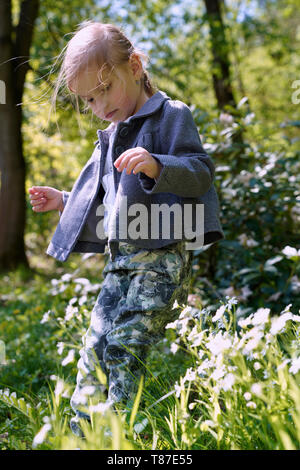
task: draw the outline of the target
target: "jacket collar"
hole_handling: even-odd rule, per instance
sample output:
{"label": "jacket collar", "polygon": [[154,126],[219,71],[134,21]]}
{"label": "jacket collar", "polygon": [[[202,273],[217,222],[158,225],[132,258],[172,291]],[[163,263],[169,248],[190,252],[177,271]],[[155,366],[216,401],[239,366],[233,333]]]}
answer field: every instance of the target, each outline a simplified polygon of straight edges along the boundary
{"label": "jacket collar", "polygon": [[165,101],[170,99],[166,93],[162,91],[157,91],[154,95],[149,98],[139,110],[137,113],[132,116],[131,116],[124,122],[130,122],[134,120],[139,118],[148,116],[156,112],[161,106],[164,102]]}
{"label": "jacket collar", "polygon": [[[118,123],[117,126],[118,127],[124,123],[129,123],[136,119],[143,118],[155,113],[162,105],[165,101],[171,98],[164,92],[159,90],[147,100],[144,104],[138,111],[138,112],[124,121]],[[97,134],[99,139],[101,133],[110,134],[116,124],[112,123],[104,130],[97,130]],[[95,144],[99,142],[97,141]]]}

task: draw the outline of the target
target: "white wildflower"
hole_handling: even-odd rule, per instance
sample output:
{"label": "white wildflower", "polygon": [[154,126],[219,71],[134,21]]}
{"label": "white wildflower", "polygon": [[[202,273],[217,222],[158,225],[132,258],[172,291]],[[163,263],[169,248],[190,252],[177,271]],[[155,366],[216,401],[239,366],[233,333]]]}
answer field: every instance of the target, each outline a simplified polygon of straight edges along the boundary
{"label": "white wildflower", "polygon": [[58,342],[56,346],[57,346],[58,352],[58,353],[60,356],[63,352],[65,344],[62,342]]}
{"label": "white wildflower", "polygon": [[201,348],[198,352],[198,355],[199,359],[203,359],[202,358],[205,354],[205,350],[204,352]]}
{"label": "white wildflower", "polygon": [[226,299],[228,299],[227,302],[227,306],[230,310],[233,304],[237,304],[238,302],[237,298],[234,296],[230,298],[229,296],[226,296]]}
{"label": "white wildflower", "polygon": [[65,321],[69,321],[73,318],[74,314],[78,312],[78,307],[73,307],[72,305],[68,305],[66,309]]}
{"label": "white wildflower", "polygon": [[277,371],[278,371],[285,367],[291,360],[292,359],[285,359],[279,366],[278,364]]}
{"label": "white wildflower", "polygon": [[188,326],[189,318],[184,318],[180,320],[179,320],[178,324],[180,325],[180,333],[179,331],[180,336],[182,336],[187,332]]}
{"label": "white wildflower", "polygon": [[56,385],[54,393],[56,397],[60,396],[63,392],[64,388],[64,383],[62,379],[58,379]]}
{"label": "white wildflower", "polygon": [[70,363],[74,361],[75,354],[75,350],[73,349],[71,349],[68,353],[68,354],[62,362],[62,366],[65,366]]}
{"label": "white wildflower", "polygon": [[184,385],[182,382],[181,385],[180,385],[176,382],[174,386],[176,397],[180,397],[181,391],[184,391]]}
{"label": "white wildflower", "polygon": [[292,374],[296,374],[300,369],[300,355],[298,358],[292,359],[292,364],[290,368],[289,367],[289,372],[294,373]]}
{"label": "white wildflower", "polygon": [[261,369],[261,364],[259,362],[255,362],[254,365],[254,369],[257,370]]}
{"label": "white wildflower", "polygon": [[259,243],[253,239],[251,238],[249,238],[246,243],[248,247],[254,247],[259,245]]}
{"label": "white wildflower", "polygon": [[268,322],[269,318],[270,310],[269,308],[259,308],[254,314],[253,318],[252,319],[252,324],[255,325],[260,325],[265,323]]}
{"label": "white wildflower", "polygon": [[80,297],[78,302],[80,306],[81,306],[87,302],[87,297],[88,296],[84,295]]}
{"label": "white wildflower", "polygon": [[234,120],[234,117],[228,113],[222,112],[221,111],[219,118],[220,122],[225,126],[229,126],[233,124]]}
{"label": "white wildflower", "polygon": [[65,281],[67,282],[71,280],[72,276],[71,274],[67,273],[65,274],[61,277],[61,280],[65,282]]}
{"label": "white wildflower", "polygon": [[288,258],[293,257],[299,257],[300,255],[300,250],[297,251],[297,249],[293,247],[289,246],[286,246],[282,251],[282,253],[288,257]]}
{"label": "white wildflower", "polygon": [[261,384],[257,383],[254,383],[251,387],[251,391],[254,395],[261,396],[262,394],[262,388]]}
{"label": "white wildflower", "polygon": [[192,402],[194,403],[190,403],[188,406],[189,409],[192,410],[194,409],[197,404],[196,402]]}
{"label": "white wildflower", "polygon": [[244,247],[248,246],[251,246],[251,242],[252,238],[251,240],[247,235],[243,233],[244,234],[241,234],[238,238],[239,241],[241,245],[246,246]]}
{"label": "white wildflower", "polygon": [[191,316],[192,308],[191,306],[186,306],[182,311],[179,316],[179,319],[188,318],[192,317]]}
{"label": "white wildflower", "polygon": [[281,311],[281,314],[288,312],[290,312],[290,308],[292,305],[293,304],[289,304],[284,308],[285,309]]}
{"label": "white wildflower", "polygon": [[178,320],[176,320],[173,322],[168,323],[165,327],[165,329],[176,329],[178,324]]}
{"label": "white wildflower", "polygon": [[34,448],[38,445],[44,442],[45,439],[48,432],[51,428],[51,424],[47,423],[43,425],[41,429],[36,435],[33,440],[33,446]]}
{"label": "white wildflower", "polygon": [[253,314],[251,314],[251,315],[243,319],[241,319],[238,321],[238,325],[242,328],[245,328],[252,323]]}
{"label": "white wildflower", "polygon": [[188,368],[185,375],[184,379],[184,383],[186,381],[194,381],[196,378],[196,373],[192,368]]}
{"label": "white wildflower", "polygon": [[46,323],[49,319],[51,311],[52,310],[48,310],[48,311],[44,313],[42,320],[40,322],[41,324]]}
{"label": "white wildflower", "polygon": [[[251,339],[248,342],[245,346],[243,350],[243,354],[247,355],[249,353],[255,349],[256,349],[259,344],[262,337],[263,337],[263,333],[261,332],[256,332],[256,335]],[[255,328],[251,329],[254,330],[254,329]]]}
{"label": "white wildflower", "polygon": [[198,365],[197,372],[199,375],[203,374],[204,371],[209,368],[213,366],[212,360],[211,362],[207,357],[199,367]]}
{"label": "white wildflower", "polygon": [[244,396],[245,400],[248,401],[252,398],[252,396],[250,392],[245,392],[243,396]]}
{"label": "white wildflower", "polygon": [[213,389],[212,389],[215,395],[219,395],[220,392],[222,387],[221,388],[221,384],[222,383],[218,382],[214,385]]}
{"label": "white wildflower", "polygon": [[225,367],[223,364],[223,366],[214,370],[210,377],[212,379],[216,381],[224,376],[226,371],[225,372]]}
{"label": "white wildflower", "polygon": [[173,304],[172,310],[176,308],[180,307],[177,301],[177,298]]}
{"label": "white wildflower", "polygon": [[217,425],[211,420],[207,420],[203,421],[200,425],[200,429],[202,432],[209,431],[210,426],[211,427],[215,427]]}
{"label": "white wildflower", "polygon": [[171,344],[170,351],[174,354],[175,354],[179,348],[179,346],[175,343],[174,342]]}
{"label": "white wildflower", "polygon": [[226,309],[226,305],[223,305],[219,307],[216,312],[214,316],[213,318],[212,316],[212,321],[214,321],[214,322],[222,318],[223,315]]}
{"label": "white wildflower", "polygon": [[90,281],[86,278],[77,278],[73,280],[76,284],[80,284],[86,286],[86,285],[90,285]]}
{"label": "white wildflower", "polygon": [[235,377],[232,373],[228,373],[222,380],[221,383],[221,387],[224,391],[228,391],[231,390],[233,385],[234,385],[235,381]]}
{"label": "white wildflower", "polygon": [[249,401],[246,405],[247,407],[255,409],[256,407],[256,403],[252,401]]}
{"label": "white wildflower", "polygon": [[197,328],[197,324],[192,330],[188,336],[188,338],[187,336],[188,341],[192,342],[191,347],[196,347],[200,345],[202,341],[206,331],[207,331],[207,329],[203,330],[202,331],[198,333]]}
{"label": "white wildflower", "polygon": [[292,313],[288,312],[280,316],[278,316],[272,319],[271,327],[270,332],[273,335],[275,335],[279,333],[283,329],[285,325],[288,320],[292,319],[293,316]]}
{"label": "white wildflower", "polygon": [[217,355],[222,352],[231,347],[231,340],[222,335],[222,332],[218,332],[216,336],[207,343],[207,346],[213,355]]}

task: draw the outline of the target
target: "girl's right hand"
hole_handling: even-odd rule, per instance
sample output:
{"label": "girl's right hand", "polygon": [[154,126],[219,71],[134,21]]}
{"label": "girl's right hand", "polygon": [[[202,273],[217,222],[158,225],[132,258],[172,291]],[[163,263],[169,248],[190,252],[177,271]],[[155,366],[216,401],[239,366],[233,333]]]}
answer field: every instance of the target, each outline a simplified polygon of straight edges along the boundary
{"label": "girl's right hand", "polygon": [[30,198],[30,202],[32,206],[32,210],[36,212],[44,212],[52,210],[58,210],[63,211],[63,203],[62,192],[54,188],[46,186],[32,186],[29,190]]}

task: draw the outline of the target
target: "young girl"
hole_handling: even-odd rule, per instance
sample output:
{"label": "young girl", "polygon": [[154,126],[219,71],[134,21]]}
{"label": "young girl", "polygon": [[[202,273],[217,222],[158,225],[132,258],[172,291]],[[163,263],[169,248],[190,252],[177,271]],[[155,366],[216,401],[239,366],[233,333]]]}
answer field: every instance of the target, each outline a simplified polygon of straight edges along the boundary
{"label": "young girl", "polygon": [[[193,249],[199,248],[199,244],[186,244],[186,240],[201,240],[203,245],[216,242],[224,237],[220,224],[218,199],[213,183],[215,165],[203,149],[198,132],[189,108],[179,100],[172,100],[162,91],[154,89],[141,61],[146,56],[132,44],[117,26],[89,21],[83,24],[69,42],[65,51],[56,92],[63,81],[74,95],[83,99],[98,118],[112,123],[103,131],[99,129],[95,149],[70,192],[36,185],[29,189],[33,211],[59,210],[60,220],[47,250],[48,254],[64,262],[72,252],[105,253],[107,263],[103,271],[104,281],[91,315],[90,326],[84,337],[78,365],[77,385],[71,400],[71,405],[76,415],[70,422],[73,433],[80,434],[80,418],[89,419],[89,403],[99,403],[99,408],[119,404],[128,406],[133,400],[149,348],[164,336],[166,324],[174,320],[180,311],[176,305],[186,304],[190,284]],[[95,374],[95,365],[100,366],[107,376],[107,399],[104,405],[104,391]],[[197,212],[199,206],[204,208],[204,215],[199,223]],[[133,218],[138,211],[140,215],[138,221]]]}

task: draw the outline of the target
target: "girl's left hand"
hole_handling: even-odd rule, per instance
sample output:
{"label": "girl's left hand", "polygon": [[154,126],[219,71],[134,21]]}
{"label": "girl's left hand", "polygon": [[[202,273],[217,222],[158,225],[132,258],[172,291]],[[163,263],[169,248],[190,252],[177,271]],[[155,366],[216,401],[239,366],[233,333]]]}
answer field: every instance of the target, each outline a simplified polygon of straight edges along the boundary
{"label": "girl's left hand", "polygon": [[126,167],[126,173],[130,174],[133,169],[133,174],[136,174],[141,171],[151,178],[158,178],[162,169],[162,165],[145,149],[141,147],[138,147],[129,149],[124,152],[118,157],[114,163],[114,165],[120,173]]}

